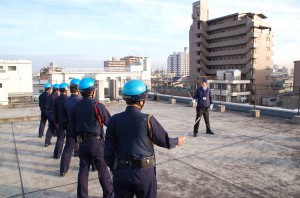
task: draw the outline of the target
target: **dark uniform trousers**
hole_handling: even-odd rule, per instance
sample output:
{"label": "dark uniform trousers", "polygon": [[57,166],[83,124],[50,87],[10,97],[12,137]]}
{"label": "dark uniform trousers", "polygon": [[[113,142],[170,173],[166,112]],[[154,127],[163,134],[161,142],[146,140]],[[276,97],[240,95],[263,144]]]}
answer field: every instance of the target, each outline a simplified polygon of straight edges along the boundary
{"label": "dark uniform trousers", "polygon": [[115,198],[132,198],[135,194],[137,198],[156,198],[157,196],[157,187],[156,172],[155,167],[143,168],[138,168],[125,164],[119,164],[117,169],[113,176],[114,184],[114,188]]}
{"label": "dark uniform trousers", "polygon": [[48,112],[47,116],[48,122],[48,128],[46,133],[45,144],[49,144],[47,145],[51,144],[51,140],[52,136],[56,136],[57,132],[57,125],[55,121],[54,122],[53,112]]}
{"label": "dark uniform trousers", "polygon": [[[201,108],[197,107],[196,110],[196,117],[195,121],[200,117],[203,115],[205,121],[206,127],[206,132],[211,132],[210,124],[209,119],[209,108],[207,107],[203,107]],[[200,122],[200,119],[194,126],[194,133],[198,133],[199,126]]]}
{"label": "dark uniform trousers", "polygon": [[77,142],[76,144],[74,137],[68,136],[68,131],[67,129],[66,143],[64,147],[63,152],[61,157],[60,172],[63,173],[67,173],[69,169],[69,167],[73,153],[77,155],[78,153],[79,146]]}
{"label": "dark uniform trousers", "polygon": [[54,151],[54,157],[56,158],[60,158],[62,153],[64,141],[66,135],[66,131],[63,129],[59,127],[58,126],[57,133],[57,138],[56,145]]}
{"label": "dark uniform trousers", "polygon": [[82,143],[80,143],[79,152],[80,164],[78,176],[78,180],[77,193],[78,197],[88,197],[88,183],[89,167],[91,163],[92,160],[94,160],[96,167],[98,171],[99,175],[98,174],[100,184],[103,190],[103,198],[113,198],[114,196],[112,181],[108,168],[103,156],[104,152],[104,143],[102,139],[88,139],[90,140],[85,140],[84,139]]}
{"label": "dark uniform trousers", "polygon": [[39,128],[39,137],[42,137],[44,135],[44,131],[47,120],[47,115],[46,110],[41,110],[41,118]]}

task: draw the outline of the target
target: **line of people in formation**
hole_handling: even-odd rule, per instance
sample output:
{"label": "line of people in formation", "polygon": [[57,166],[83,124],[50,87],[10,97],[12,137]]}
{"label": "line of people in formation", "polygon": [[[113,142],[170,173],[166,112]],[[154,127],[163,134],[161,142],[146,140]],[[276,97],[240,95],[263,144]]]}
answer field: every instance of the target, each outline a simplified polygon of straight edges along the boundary
{"label": "line of people in formation", "polygon": [[[60,175],[65,176],[69,169],[70,162],[74,151],[74,156],[78,156],[80,160],[79,165],[77,192],[77,197],[88,197],[88,181],[89,171],[91,164],[98,173],[98,178],[103,191],[103,198],[120,197],[125,197],[152,198],[157,197],[157,186],[155,162],[154,145],[170,149],[184,144],[186,137],[180,136],[172,139],[152,114],[145,114],[141,112],[145,104],[147,96],[147,87],[141,80],[130,80],[122,88],[123,98],[126,102],[127,106],[124,112],[118,113],[112,116],[103,104],[94,99],[96,92],[95,81],[91,78],[77,79],[75,78],[70,81],[70,86],[66,83],[52,85],[48,82],[44,86],[45,91],[39,96],[39,105],[41,112],[41,117],[38,135],[41,139],[43,137],[45,125],[48,119],[48,127],[45,137],[45,147],[52,145],[51,140],[53,136],[57,136],[56,144],[54,149],[53,158],[57,159],[61,158],[60,165]],[[105,134],[103,130],[103,125],[107,127]],[[63,146],[65,140],[65,146]]]}

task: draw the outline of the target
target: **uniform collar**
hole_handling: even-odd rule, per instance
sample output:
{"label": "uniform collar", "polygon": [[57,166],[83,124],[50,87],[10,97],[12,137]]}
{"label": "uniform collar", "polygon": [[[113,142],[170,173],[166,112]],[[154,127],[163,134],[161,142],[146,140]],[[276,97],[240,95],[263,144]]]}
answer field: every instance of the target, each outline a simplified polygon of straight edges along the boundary
{"label": "uniform collar", "polygon": [[126,111],[134,111],[139,112],[142,110],[140,108],[133,106],[127,106],[126,109]]}
{"label": "uniform collar", "polygon": [[70,98],[71,97],[79,97],[79,95],[77,94],[71,94]]}
{"label": "uniform collar", "polygon": [[204,90],[202,86],[201,89],[201,90],[206,91],[208,90],[208,86],[206,90]]}

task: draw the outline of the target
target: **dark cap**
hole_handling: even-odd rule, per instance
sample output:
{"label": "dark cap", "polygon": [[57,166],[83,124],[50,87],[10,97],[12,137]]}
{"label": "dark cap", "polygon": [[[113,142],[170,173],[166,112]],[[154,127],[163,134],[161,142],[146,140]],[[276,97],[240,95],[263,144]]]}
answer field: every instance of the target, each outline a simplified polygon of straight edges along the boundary
{"label": "dark cap", "polygon": [[207,79],[205,78],[203,78],[201,82],[203,82],[207,83]]}

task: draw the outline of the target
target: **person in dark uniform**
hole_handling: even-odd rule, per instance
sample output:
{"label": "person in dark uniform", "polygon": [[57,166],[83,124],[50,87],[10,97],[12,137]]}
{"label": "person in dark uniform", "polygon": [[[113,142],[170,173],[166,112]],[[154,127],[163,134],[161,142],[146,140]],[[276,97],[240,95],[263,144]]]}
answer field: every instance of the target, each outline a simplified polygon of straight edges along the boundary
{"label": "person in dark uniform", "polygon": [[126,110],[124,112],[113,115],[109,121],[106,132],[105,140],[104,157],[105,160],[110,169],[113,170],[113,184],[115,196],[117,198],[125,197],[127,198],[135,196],[139,198],[153,198],[157,197],[157,191],[156,168],[153,144],[169,149],[184,144],[186,137],[181,136],[177,138],[170,138],[168,134],[156,119],[152,115],[141,113],[141,111],[144,106],[147,95],[147,89],[144,83],[139,80],[131,80],[126,83],[123,88],[123,98],[127,104]]}
{"label": "person in dark uniform", "polygon": [[109,120],[111,116],[110,114],[104,105],[93,100],[96,92],[94,79],[89,78],[85,78],[80,81],[79,85],[79,89],[83,98],[83,99],[79,101],[72,107],[71,118],[72,129],[77,139],[80,143],[79,148],[79,152],[80,164],[78,176],[77,197],[88,197],[88,183],[89,167],[93,159],[94,160],[98,174],[99,181],[103,191],[103,198],[109,198],[114,197],[114,195],[112,183],[112,179],[107,166],[103,158],[103,154],[104,150],[103,145],[104,145],[103,134],[103,124],[107,126]]}
{"label": "person in dark uniform", "polygon": [[58,98],[58,94],[59,84],[54,84],[52,89],[52,93],[48,95],[47,100],[47,105],[48,109],[47,110],[48,128],[46,133],[45,142],[45,147],[46,147],[52,144],[51,142],[52,136],[56,136],[57,130],[57,125],[54,119],[54,112],[53,114],[54,108],[54,101],[57,96]]}
{"label": "person in dark uniform", "polygon": [[57,137],[56,144],[54,149],[53,158],[58,159],[59,159],[62,153],[64,141],[66,135],[66,131],[65,127],[61,127],[58,125],[61,115],[61,109],[64,101],[68,99],[68,93],[69,87],[68,83],[61,83],[59,87],[60,96],[55,99],[54,102],[54,119],[58,126],[57,130]]}
{"label": "person in dark uniform", "polygon": [[60,166],[60,175],[63,176],[68,172],[70,163],[71,161],[73,151],[74,151],[74,155],[79,153],[78,152],[78,143],[75,142],[74,136],[71,125],[71,110],[74,104],[78,102],[81,99],[78,87],[79,85],[80,79],[75,78],[70,81],[70,90],[71,94],[69,98],[63,102],[62,106],[61,107],[61,118],[60,116],[59,126],[62,128],[66,128],[66,143],[64,147],[61,159]]}
{"label": "person in dark uniform", "polygon": [[44,134],[44,131],[45,125],[47,121],[47,97],[51,91],[51,86],[53,86],[49,83],[47,83],[44,85],[44,89],[45,91],[41,94],[39,96],[39,105],[41,113],[41,118],[39,128],[39,133],[38,135],[41,139]]}
{"label": "person in dark uniform", "polygon": [[[206,133],[209,134],[213,135],[214,134],[211,129],[209,119],[209,110],[213,109],[212,108],[212,95],[211,91],[208,86],[207,79],[203,78],[200,83],[201,83],[201,85],[196,91],[193,98],[194,99],[197,101],[196,113],[196,117],[195,121],[197,121],[199,117],[200,117],[203,115],[205,121],[206,127]],[[197,137],[198,132],[199,128],[200,120],[194,125],[194,137]]]}

